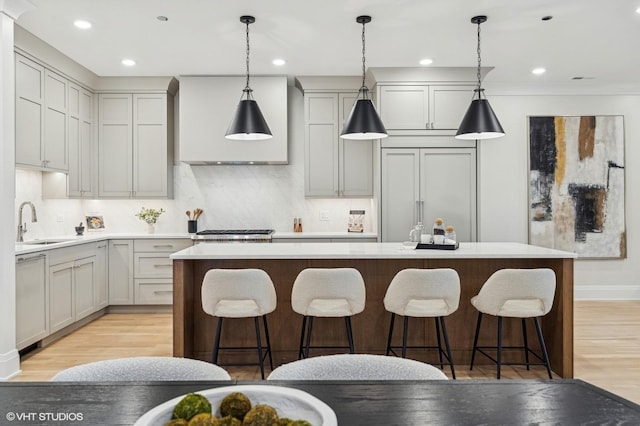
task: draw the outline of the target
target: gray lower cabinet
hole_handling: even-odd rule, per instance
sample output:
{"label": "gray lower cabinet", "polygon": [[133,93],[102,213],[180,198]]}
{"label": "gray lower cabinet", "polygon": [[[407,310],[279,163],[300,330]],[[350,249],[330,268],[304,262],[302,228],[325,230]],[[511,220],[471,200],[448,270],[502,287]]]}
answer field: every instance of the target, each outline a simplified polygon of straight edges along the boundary
{"label": "gray lower cabinet", "polygon": [[94,289],[96,256],[92,256],[49,266],[50,298],[49,296],[50,333],[55,332],[95,312],[95,302]]}
{"label": "gray lower cabinet", "polygon": [[130,305],[134,303],[133,284],[133,240],[109,240],[108,267],[108,297],[110,305]]}
{"label": "gray lower cabinet", "polygon": [[171,305],[173,301],[173,269],[172,260],[169,258],[170,254],[188,247],[192,245],[192,241],[188,239],[142,239],[134,241],[134,274],[135,304],[162,305]]}
{"label": "gray lower cabinet", "polygon": [[108,284],[108,241],[102,241],[97,243],[96,252],[95,271],[94,288],[95,308],[96,310],[104,308],[109,305]]}
{"label": "gray lower cabinet", "polygon": [[16,348],[20,350],[40,340],[49,334],[49,314],[47,270],[47,257],[45,253],[39,253],[28,255],[16,256]]}
{"label": "gray lower cabinet", "polygon": [[275,243],[321,243],[350,242],[354,243],[361,242],[377,242],[377,238],[373,237],[345,237],[323,238],[316,238],[311,237],[307,238],[274,238],[272,241]]}

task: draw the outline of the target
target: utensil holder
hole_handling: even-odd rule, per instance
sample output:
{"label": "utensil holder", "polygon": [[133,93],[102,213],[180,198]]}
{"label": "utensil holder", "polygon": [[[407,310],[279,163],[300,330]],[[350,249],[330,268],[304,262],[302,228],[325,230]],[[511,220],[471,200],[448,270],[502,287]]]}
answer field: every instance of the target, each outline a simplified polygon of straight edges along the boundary
{"label": "utensil holder", "polygon": [[188,233],[193,234],[197,232],[197,221],[195,220],[188,220],[187,225],[188,223]]}

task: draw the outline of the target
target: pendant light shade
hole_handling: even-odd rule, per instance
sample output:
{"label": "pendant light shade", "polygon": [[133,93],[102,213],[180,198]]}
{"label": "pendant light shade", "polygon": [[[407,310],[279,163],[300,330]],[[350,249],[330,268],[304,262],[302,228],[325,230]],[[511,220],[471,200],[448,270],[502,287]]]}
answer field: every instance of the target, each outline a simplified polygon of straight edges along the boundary
{"label": "pendant light shade", "polygon": [[368,97],[368,89],[365,84],[365,24],[371,22],[371,17],[365,15],[356,17],[356,22],[362,25],[362,84],[359,90],[359,97],[354,104],[349,116],[340,135],[342,139],[364,140],[368,140],[384,138],[388,136],[385,128],[372,102]]}
{"label": "pendant light shade", "polygon": [[385,128],[375,109],[374,105],[370,99],[358,99],[355,103],[351,111],[341,135],[342,138],[349,139],[365,140],[370,139],[380,139],[388,136]]}
{"label": "pendant light shade", "polygon": [[264,118],[256,101],[252,99],[244,99],[239,102],[233,119],[228,128],[225,136],[227,139],[240,140],[262,140],[271,138],[272,134]]}
{"label": "pendant light shade", "polygon": [[249,41],[249,24],[254,23],[256,19],[252,16],[241,16],[240,21],[246,25],[246,83],[241,100],[237,107],[233,118],[226,132],[225,138],[235,140],[262,140],[272,138],[271,132],[257,103],[253,98],[250,86],[249,59],[250,48]]}
{"label": "pendant light shade", "polygon": [[477,51],[478,55],[477,78],[477,88],[474,90],[477,95],[477,99],[473,99],[461,123],[455,136],[456,139],[471,140],[477,140],[497,138],[506,135],[498,119],[486,98],[483,98],[484,89],[481,88],[480,24],[487,21],[487,16],[476,16],[471,19],[472,23],[477,25]]}

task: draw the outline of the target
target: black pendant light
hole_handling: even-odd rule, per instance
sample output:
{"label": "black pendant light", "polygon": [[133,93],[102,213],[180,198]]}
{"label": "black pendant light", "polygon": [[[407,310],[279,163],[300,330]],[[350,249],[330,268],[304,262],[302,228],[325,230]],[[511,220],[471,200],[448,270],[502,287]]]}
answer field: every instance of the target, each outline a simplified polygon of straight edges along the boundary
{"label": "black pendant light", "polygon": [[250,49],[249,40],[249,24],[254,23],[256,19],[252,16],[241,16],[240,21],[246,25],[246,85],[243,90],[243,94],[236,110],[234,117],[229,126],[226,133],[225,138],[235,140],[262,140],[272,138],[271,132],[263,116],[257,103],[253,98],[252,91],[250,87],[249,58]]}
{"label": "black pendant light", "polygon": [[365,24],[371,22],[371,17],[365,15],[356,17],[356,22],[362,25],[362,84],[359,90],[359,94],[362,98],[357,99],[346,122],[340,137],[344,139],[367,140],[384,138],[388,136],[385,128],[372,102],[368,97],[368,89],[365,84]]}
{"label": "black pendant light", "polygon": [[455,136],[456,139],[474,140],[489,139],[501,137],[506,135],[487,99],[484,96],[484,89],[481,88],[481,61],[480,38],[480,24],[487,20],[487,16],[476,16],[470,19],[473,24],[477,24],[477,52],[478,56],[477,79],[477,88],[475,91],[477,95],[477,99],[473,99],[461,123]]}

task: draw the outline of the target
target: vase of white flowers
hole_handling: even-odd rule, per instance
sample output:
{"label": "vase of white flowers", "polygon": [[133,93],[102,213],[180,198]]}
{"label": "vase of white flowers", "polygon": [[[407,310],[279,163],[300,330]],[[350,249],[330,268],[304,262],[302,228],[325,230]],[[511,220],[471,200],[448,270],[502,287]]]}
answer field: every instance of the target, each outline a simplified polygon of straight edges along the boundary
{"label": "vase of white flowers", "polygon": [[135,216],[147,223],[147,228],[148,226],[147,233],[153,233],[155,229],[154,225],[159,217],[164,211],[162,208],[158,210],[151,208],[148,209],[143,207]]}

